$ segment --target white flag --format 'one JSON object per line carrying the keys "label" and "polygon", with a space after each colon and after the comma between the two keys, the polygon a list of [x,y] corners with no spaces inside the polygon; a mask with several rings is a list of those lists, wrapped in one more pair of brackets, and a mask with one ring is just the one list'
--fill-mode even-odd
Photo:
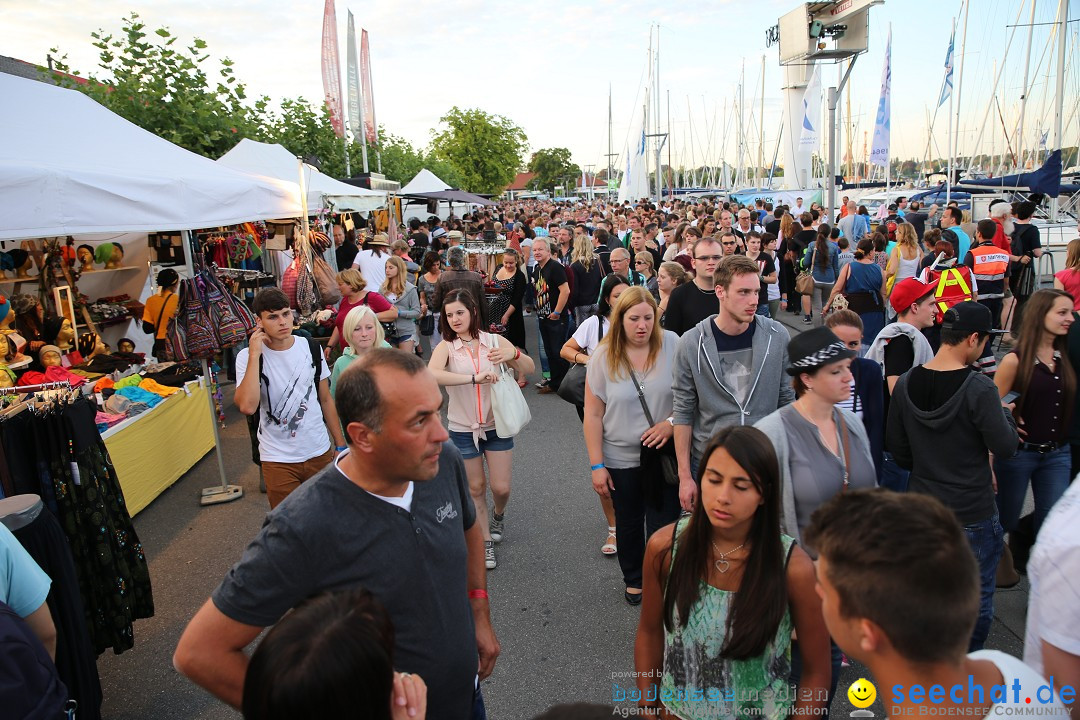
{"label": "white flag", "polygon": [[803,116],[799,144],[802,149],[818,150],[820,143],[821,95],[820,67],[815,65],[812,77],[805,91],[803,101]]}
{"label": "white flag", "polygon": [[891,93],[891,26],[890,24],[881,84],[881,93],[876,116],[873,139],[870,156],[870,162],[881,167],[887,167],[889,162],[891,111],[890,97]]}

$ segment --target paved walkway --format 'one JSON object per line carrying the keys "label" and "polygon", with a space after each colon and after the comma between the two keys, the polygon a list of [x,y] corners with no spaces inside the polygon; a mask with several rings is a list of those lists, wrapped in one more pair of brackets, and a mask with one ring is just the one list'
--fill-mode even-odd
{"label": "paved walkway", "polygon": [[[489,573],[494,623],[503,650],[493,675],[483,686],[490,717],[494,720],[528,719],[555,703],[574,701],[612,703],[612,682],[619,682],[619,674],[633,670],[633,642],[638,612],[624,603],[617,561],[600,555],[606,524],[591,486],[580,424],[572,407],[554,395],[538,396],[530,384],[526,392],[534,420],[516,441],[512,500],[508,508],[506,538],[498,548],[499,568]],[[211,453],[134,520],[148,554],[157,610],[156,617],[135,624],[135,648],[119,656],[104,654],[99,661],[105,699],[104,716],[113,720],[238,718],[236,714],[174,672],[170,658],[180,632],[262,524],[268,505],[258,489],[258,471],[251,461],[247,429],[241,415],[229,403],[222,442],[229,481],[244,487],[245,497],[231,504],[202,508],[198,504],[199,490],[219,483],[216,461]],[[1015,589],[999,592],[989,647],[1021,655],[1027,591],[1026,580]],[[849,712],[845,688],[866,671],[845,667],[834,711],[844,718]],[[798,317],[788,314],[783,320],[795,333],[805,328]],[[535,356],[535,324],[529,322],[530,347]],[[232,386],[225,387],[226,402],[231,402]],[[872,708],[879,718],[885,714],[879,704]]]}

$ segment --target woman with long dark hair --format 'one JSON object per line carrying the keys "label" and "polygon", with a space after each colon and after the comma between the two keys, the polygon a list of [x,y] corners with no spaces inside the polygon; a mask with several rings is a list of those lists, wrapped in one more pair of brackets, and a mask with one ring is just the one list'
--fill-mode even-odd
{"label": "woman with long dark hair", "polygon": [[1018,452],[1012,458],[994,457],[994,470],[998,485],[996,498],[1002,527],[1007,532],[1015,531],[1029,484],[1034,497],[1034,531],[1036,535],[1049,510],[1065,492],[1070,480],[1071,455],[1068,439],[1077,387],[1076,374],[1069,361],[1067,350],[1067,335],[1074,320],[1072,296],[1059,290],[1045,289],[1033,293],[1026,303],[1026,313],[1014,350],[1003,357],[993,379],[1002,398],[1012,391],[1020,393],[1013,411],[1018,426],[1024,429]]}
{"label": "woman with long dark hair", "polygon": [[823,223],[818,226],[815,241],[807,247],[802,258],[802,266],[811,271],[814,281],[814,289],[811,295],[802,295],[803,324],[815,323],[820,326],[822,319],[823,301],[829,294],[839,275],[839,248],[835,243],[830,241],[831,229],[829,225]]}
{"label": "woman with long dark hair", "polygon": [[[679,718],[735,718],[758,717],[783,720],[790,716],[821,714],[830,680],[828,635],[817,594],[812,562],[792,536],[780,533],[781,498],[779,461],[767,436],[752,426],[728,426],[716,434],[705,448],[696,480],[700,498],[690,516],[653,534],[646,551],[644,596],[635,645],[635,671],[643,698],[658,698],[644,704],[663,708]],[[796,695],[789,688],[793,630],[797,632],[803,671]]]}
{"label": "woman with long dark hair", "polygon": [[842,268],[825,305],[830,308],[836,295],[841,295],[848,301],[848,308],[859,315],[864,327],[863,346],[868,348],[885,325],[883,292],[884,276],[882,269],[874,260],[874,251],[875,243],[871,236],[866,236],[860,240],[854,255],[855,260]]}
{"label": "woman with long dark hair", "polygon": [[[463,287],[449,290],[443,301],[440,329],[443,340],[433,348],[428,366],[439,384],[447,389],[447,416],[450,439],[461,452],[477,517],[483,530],[486,568],[496,568],[494,544],[502,540],[504,528],[504,512],[510,496],[513,438],[498,436],[491,400],[491,384],[498,380],[497,365],[503,364],[524,375],[534,372],[534,364],[530,357],[503,337],[483,331],[478,301],[474,293]],[[490,525],[488,519],[487,493],[490,484],[493,506]]]}

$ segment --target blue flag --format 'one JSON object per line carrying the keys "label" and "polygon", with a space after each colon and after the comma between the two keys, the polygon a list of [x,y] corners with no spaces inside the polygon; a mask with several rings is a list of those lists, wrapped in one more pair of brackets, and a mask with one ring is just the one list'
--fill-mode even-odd
{"label": "blue flag", "polygon": [[953,65],[955,29],[955,22],[950,38],[945,65],[946,72],[943,85],[939,99],[939,107],[951,96],[953,85]]}

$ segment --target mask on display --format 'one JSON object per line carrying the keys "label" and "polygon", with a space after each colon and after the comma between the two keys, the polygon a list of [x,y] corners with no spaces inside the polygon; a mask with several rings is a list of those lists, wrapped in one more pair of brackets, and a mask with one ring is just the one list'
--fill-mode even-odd
{"label": "mask on display", "polygon": [[84,273],[95,270],[94,266],[95,260],[95,252],[92,246],[86,244],[78,245],[77,252],[77,258],[80,264],[80,271]]}
{"label": "mask on display", "polygon": [[0,365],[0,388],[9,388],[14,386],[14,375],[10,369],[5,365]]}
{"label": "mask on display", "polygon": [[46,368],[62,365],[62,356],[61,349],[54,345],[45,345],[39,351],[38,355],[40,364]]}
{"label": "mask on display", "polygon": [[[55,336],[55,344],[60,347],[62,351],[67,352],[71,350],[75,337],[75,331],[70,320],[66,318],[60,318],[60,326]],[[50,339],[46,334],[46,340]]]}
{"label": "mask on display", "polygon": [[115,269],[121,266],[124,255],[123,249],[120,244],[113,242],[105,242],[96,249],[94,258],[97,263],[104,263],[106,269]]}

